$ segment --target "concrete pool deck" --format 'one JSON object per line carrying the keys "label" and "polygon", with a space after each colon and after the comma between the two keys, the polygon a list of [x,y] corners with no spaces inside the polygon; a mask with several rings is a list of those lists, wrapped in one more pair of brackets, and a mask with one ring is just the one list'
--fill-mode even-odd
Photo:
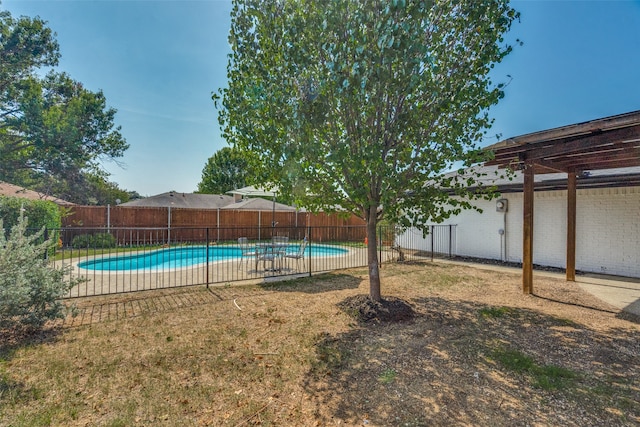
{"label": "concrete pool deck", "polygon": [[[208,262],[208,266],[204,264],[157,271],[152,269],[147,269],[128,271],[114,271],[92,270],[82,268],[77,264],[106,256],[102,254],[84,257],[70,261],[56,261],[57,267],[71,266],[71,277],[85,277],[87,281],[74,287],[67,296],[72,298],[115,294],[148,290],[164,289],[209,284],[214,286],[231,282],[260,283],[273,280],[297,277],[329,271],[366,266],[366,248],[348,247],[347,254],[314,256],[303,260],[285,259],[281,269],[277,271],[269,271],[270,264],[260,261],[257,269],[255,259],[238,258]],[[392,254],[385,255],[385,261]]]}

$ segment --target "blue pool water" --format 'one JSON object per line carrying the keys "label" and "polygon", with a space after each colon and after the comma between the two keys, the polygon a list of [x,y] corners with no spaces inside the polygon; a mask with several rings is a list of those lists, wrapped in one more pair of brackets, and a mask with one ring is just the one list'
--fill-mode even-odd
{"label": "blue pool water", "polygon": [[[162,270],[189,267],[207,262],[207,246],[186,246],[180,247],[168,248],[141,254],[125,255],[118,255],[90,260],[78,263],[78,267],[89,270],[108,271]],[[209,246],[209,261],[222,261],[241,257],[241,251],[239,247],[229,246]],[[309,256],[309,250],[311,250],[311,256],[331,256],[347,254],[347,250],[339,247],[320,245],[313,245],[305,249],[305,256]],[[286,251],[290,253],[296,253],[298,248],[294,244]]]}

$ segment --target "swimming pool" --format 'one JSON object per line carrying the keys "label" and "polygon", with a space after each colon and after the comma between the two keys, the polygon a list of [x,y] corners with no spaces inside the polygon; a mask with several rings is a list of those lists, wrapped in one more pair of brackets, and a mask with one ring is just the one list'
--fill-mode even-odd
{"label": "swimming pool", "polygon": [[[196,266],[207,262],[207,246],[184,246],[182,247],[167,248],[141,254],[117,255],[99,258],[78,263],[78,267],[86,270],[111,271],[165,270]],[[241,257],[241,249],[236,246],[210,246],[208,252],[208,261],[211,262],[237,259]],[[348,253],[348,249],[326,245],[313,245],[305,249],[305,256],[309,256],[309,250],[312,256],[336,256]],[[298,245],[293,245],[287,249],[287,253],[297,253]]]}

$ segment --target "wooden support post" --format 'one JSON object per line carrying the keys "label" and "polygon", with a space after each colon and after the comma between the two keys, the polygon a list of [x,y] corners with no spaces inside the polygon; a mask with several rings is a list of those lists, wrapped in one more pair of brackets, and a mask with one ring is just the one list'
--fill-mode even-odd
{"label": "wooden support post", "polygon": [[566,259],[566,281],[575,281],[575,270],[576,248],[576,194],[577,178],[575,172],[569,172],[567,186],[567,226]]}
{"label": "wooden support post", "polygon": [[533,293],[533,235],[534,213],[534,164],[526,162],[524,170],[523,213],[523,293],[528,294]]}

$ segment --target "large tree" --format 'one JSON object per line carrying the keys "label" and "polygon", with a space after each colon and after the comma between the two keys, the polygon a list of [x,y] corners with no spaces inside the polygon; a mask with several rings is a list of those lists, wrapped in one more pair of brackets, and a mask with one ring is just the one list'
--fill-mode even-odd
{"label": "large tree", "polygon": [[84,171],[78,174],[68,173],[62,181],[48,176],[43,178],[36,186],[41,192],[48,194],[53,194],[78,204],[87,205],[115,205],[126,202],[134,198],[141,198],[134,192],[129,192],[120,188],[117,184],[108,180],[108,173],[98,170],[94,171]]}
{"label": "large tree", "polygon": [[107,107],[103,93],[90,91],[64,73],[51,71],[42,78],[43,67],[55,66],[59,57],[58,46],[53,33],[42,20],[23,17],[14,20],[8,12],[0,12],[0,159],[0,179],[31,187],[47,192],[53,183],[70,189],[67,194],[56,194],[72,199],[81,194],[87,181],[101,171],[100,160],[120,158],[128,146],[118,127],[114,126],[115,109]]}
{"label": "large tree", "polygon": [[241,152],[230,147],[224,147],[215,153],[208,160],[204,168],[203,168],[201,181],[198,185],[198,192],[208,194],[225,194],[226,192],[246,186],[253,178],[249,159]]}
{"label": "large tree", "polygon": [[214,99],[221,100],[220,123],[228,141],[259,156],[267,176],[283,190],[296,195],[298,204],[313,209],[332,209],[338,206],[363,218],[367,223],[370,298],[377,301],[381,299],[376,226],[382,218],[397,224],[424,228],[428,221],[440,221],[463,208],[471,208],[473,199],[482,196],[468,188],[481,183],[478,175],[444,174],[455,167],[462,167],[482,161],[485,155],[478,145],[492,123],[487,110],[503,96],[502,85],[492,83],[488,72],[512,50],[501,38],[518,16],[505,0],[469,0],[395,1],[235,0],[229,40],[233,49],[228,66],[229,83]]}

